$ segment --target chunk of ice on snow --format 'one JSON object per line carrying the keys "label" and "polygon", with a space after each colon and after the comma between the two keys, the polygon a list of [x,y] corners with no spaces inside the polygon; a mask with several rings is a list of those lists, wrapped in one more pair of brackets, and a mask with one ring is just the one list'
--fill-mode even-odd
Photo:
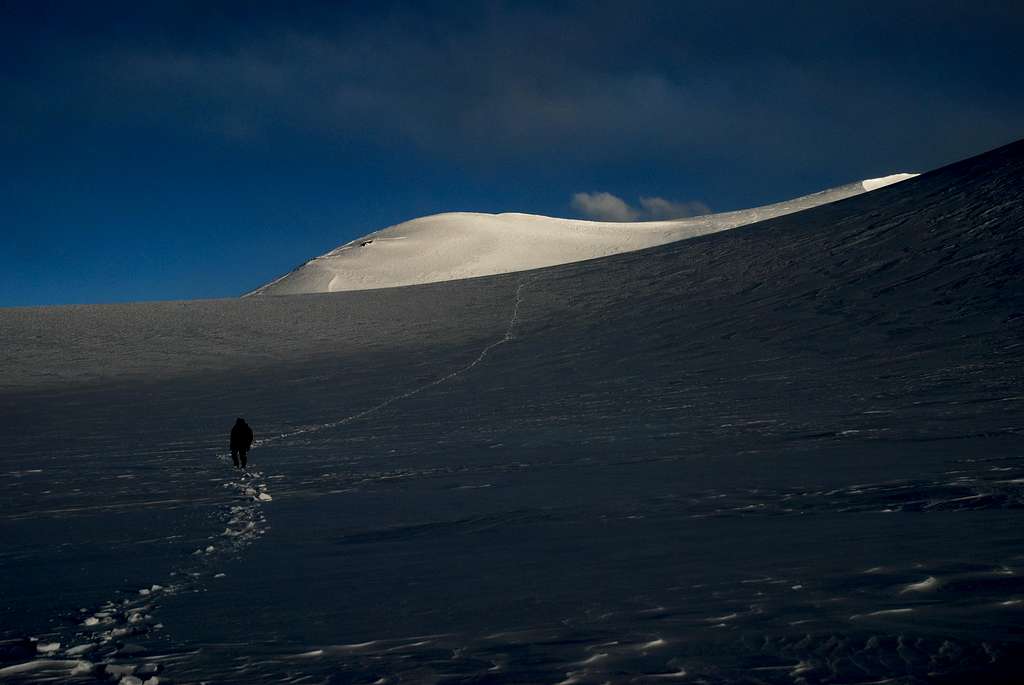
{"label": "chunk of ice on snow", "polygon": [[85,644],[79,645],[72,647],[65,651],[65,655],[70,656],[77,656],[85,653],[93,649],[95,645],[91,643],[87,643]]}
{"label": "chunk of ice on snow", "polygon": [[933,576],[928,576],[925,580],[915,583],[908,584],[901,590],[901,594],[911,592],[926,592],[936,589],[940,584],[938,579]]}

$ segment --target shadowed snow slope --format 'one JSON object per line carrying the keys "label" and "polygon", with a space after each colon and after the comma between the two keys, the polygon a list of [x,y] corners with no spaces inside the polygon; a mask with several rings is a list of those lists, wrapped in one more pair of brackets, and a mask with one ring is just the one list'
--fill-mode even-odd
{"label": "shadowed snow slope", "polygon": [[364,236],[312,260],[292,272],[250,293],[274,295],[361,290],[428,283],[506,273],[581,261],[649,247],[738,227],[833,202],[911,178],[914,174],[899,174],[853,183],[784,202],[751,209],[673,220],[646,222],[603,222],[563,219],[526,214],[445,213],[414,219]]}
{"label": "shadowed snow slope", "polygon": [[[112,682],[159,677],[160,682],[489,683],[629,683],[678,682],[828,685],[863,683],[1017,683],[1024,668],[1024,454],[1024,344],[1024,144],[1017,143],[886,188],[742,228],[598,259],[520,273],[368,291],[206,301],[0,310],[0,680],[6,682]],[[225,455],[229,428],[241,414],[258,434],[247,475],[236,474]]]}

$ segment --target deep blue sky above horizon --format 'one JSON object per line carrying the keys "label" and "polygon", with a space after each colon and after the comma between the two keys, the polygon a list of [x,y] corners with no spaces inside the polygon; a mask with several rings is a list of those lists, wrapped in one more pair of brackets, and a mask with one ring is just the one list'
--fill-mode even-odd
{"label": "deep blue sky above horizon", "polygon": [[0,2],[0,90],[0,306],[229,297],[247,291],[348,240],[406,219],[443,211],[517,211],[560,216],[587,216],[575,194],[609,192],[638,209],[644,196],[720,211],[778,201],[865,177],[933,168],[1024,137],[1024,4],[1009,2],[778,3],[728,2],[474,2],[228,3]]}

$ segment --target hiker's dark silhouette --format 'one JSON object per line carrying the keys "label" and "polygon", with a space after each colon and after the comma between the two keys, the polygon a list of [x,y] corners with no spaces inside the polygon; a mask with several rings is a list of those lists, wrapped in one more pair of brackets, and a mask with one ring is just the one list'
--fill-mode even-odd
{"label": "hiker's dark silhouette", "polygon": [[230,433],[230,447],[234,466],[238,467],[245,468],[247,464],[247,453],[251,446],[254,439],[253,431],[242,417],[238,417]]}

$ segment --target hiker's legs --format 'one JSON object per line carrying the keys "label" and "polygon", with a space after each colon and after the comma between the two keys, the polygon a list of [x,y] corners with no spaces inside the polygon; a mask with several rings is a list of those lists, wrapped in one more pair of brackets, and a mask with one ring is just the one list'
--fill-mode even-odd
{"label": "hiker's legs", "polygon": [[246,468],[247,462],[247,450],[243,447],[240,451],[240,456],[241,466],[243,469]]}
{"label": "hiker's legs", "polygon": [[232,448],[231,453],[234,466],[237,467],[239,466],[239,450],[236,448]]}

